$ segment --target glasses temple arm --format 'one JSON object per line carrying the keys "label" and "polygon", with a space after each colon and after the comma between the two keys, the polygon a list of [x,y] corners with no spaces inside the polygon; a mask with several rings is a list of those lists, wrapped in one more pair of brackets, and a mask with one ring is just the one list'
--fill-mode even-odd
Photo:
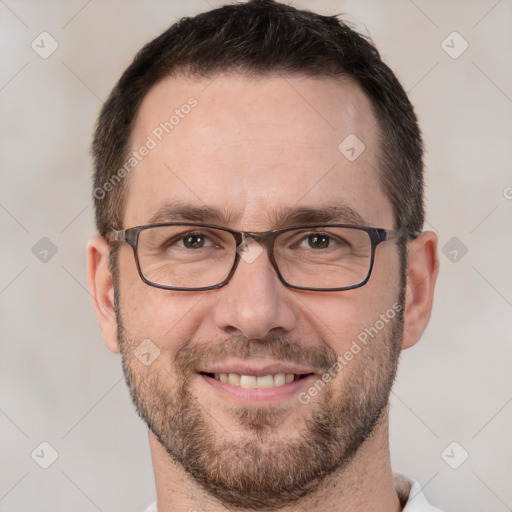
{"label": "glasses temple arm", "polygon": [[115,230],[109,233],[108,240],[109,242],[113,242],[120,241],[124,242],[126,239],[126,230]]}

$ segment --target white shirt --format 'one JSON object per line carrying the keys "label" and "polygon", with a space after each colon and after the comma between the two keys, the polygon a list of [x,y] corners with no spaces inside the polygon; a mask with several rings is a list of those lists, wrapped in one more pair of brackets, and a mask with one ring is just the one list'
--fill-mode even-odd
{"label": "white shirt", "polygon": [[[429,504],[423,493],[421,486],[417,481],[400,474],[394,474],[395,488],[400,500],[405,503],[402,512],[441,512],[439,509]],[[144,512],[158,512],[156,501],[146,508]]]}
{"label": "white shirt", "polygon": [[[441,512],[441,510],[429,504],[424,494],[420,485],[417,481],[395,472],[394,477],[395,488],[400,500],[405,502],[402,512]],[[155,503],[154,512],[157,512]]]}

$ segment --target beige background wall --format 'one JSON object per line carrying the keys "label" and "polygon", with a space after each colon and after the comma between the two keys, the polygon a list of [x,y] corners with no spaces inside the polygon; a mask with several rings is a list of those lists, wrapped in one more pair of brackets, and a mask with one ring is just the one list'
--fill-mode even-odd
{"label": "beige background wall", "polygon": [[[221,1],[45,1],[1,0],[0,5],[0,42],[1,164],[0,221],[2,240],[0,256],[1,345],[0,358],[0,511],[140,511],[153,499],[154,489],[145,429],[133,410],[121,373],[119,359],[104,347],[86,288],[84,246],[94,231],[90,192],[91,165],[88,152],[93,123],[112,86],[138,49],[180,17],[195,14]],[[292,4],[328,14],[341,13],[371,35],[388,63],[395,69],[417,109],[427,145],[428,187],[428,228],[438,232],[441,248],[441,271],[432,321],[420,345],[404,353],[399,378],[392,397],[391,443],[394,468],[418,478],[431,502],[446,510],[485,511],[512,511],[511,462],[512,388],[511,384],[512,270],[511,262],[512,192],[512,66],[512,0],[451,1],[295,0]],[[50,52],[52,43],[45,30],[59,45],[45,60],[30,47],[33,40],[39,53]],[[52,461],[52,449],[41,442],[48,442],[59,456],[47,470],[39,467]]]}

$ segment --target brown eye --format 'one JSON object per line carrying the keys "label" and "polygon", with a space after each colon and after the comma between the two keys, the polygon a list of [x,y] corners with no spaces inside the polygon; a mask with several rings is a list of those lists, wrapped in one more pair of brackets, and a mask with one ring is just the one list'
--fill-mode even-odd
{"label": "brown eye", "polygon": [[330,241],[330,237],[324,234],[319,233],[315,233],[310,235],[309,235],[307,240],[310,247],[320,249],[328,248],[329,246]]}
{"label": "brown eye", "polygon": [[205,243],[205,236],[200,233],[188,233],[182,237],[184,247],[191,249],[195,249],[204,247]]}

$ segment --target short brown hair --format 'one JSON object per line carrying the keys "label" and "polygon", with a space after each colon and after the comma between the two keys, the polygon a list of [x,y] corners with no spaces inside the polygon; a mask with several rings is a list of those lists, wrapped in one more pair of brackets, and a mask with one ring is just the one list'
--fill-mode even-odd
{"label": "short brown hair", "polygon": [[[383,63],[377,50],[372,43],[334,16],[324,16],[277,3],[272,0],[252,0],[246,3],[225,6],[190,18],[183,18],[143,48],[123,74],[104,105],[99,117],[92,146],[94,161],[94,196],[97,230],[106,237],[111,229],[121,229],[126,192],[126,179],[113,183],[129,152],[130,138],[140,104],[150,89],[163,78],[176,74],[204,76],[233,71],[254,75],[291,74],[319,77],[348,77],[357,83],[371,101],[377,119],[380,138],[380,177],[383,188],[393,206],[396,226],[404,228],[413,235],[421,230],[424,220],[423,191],[423,145],[415,113],[406,93],[389,67]],[[105,182],[114,184],[105,194]]]}

